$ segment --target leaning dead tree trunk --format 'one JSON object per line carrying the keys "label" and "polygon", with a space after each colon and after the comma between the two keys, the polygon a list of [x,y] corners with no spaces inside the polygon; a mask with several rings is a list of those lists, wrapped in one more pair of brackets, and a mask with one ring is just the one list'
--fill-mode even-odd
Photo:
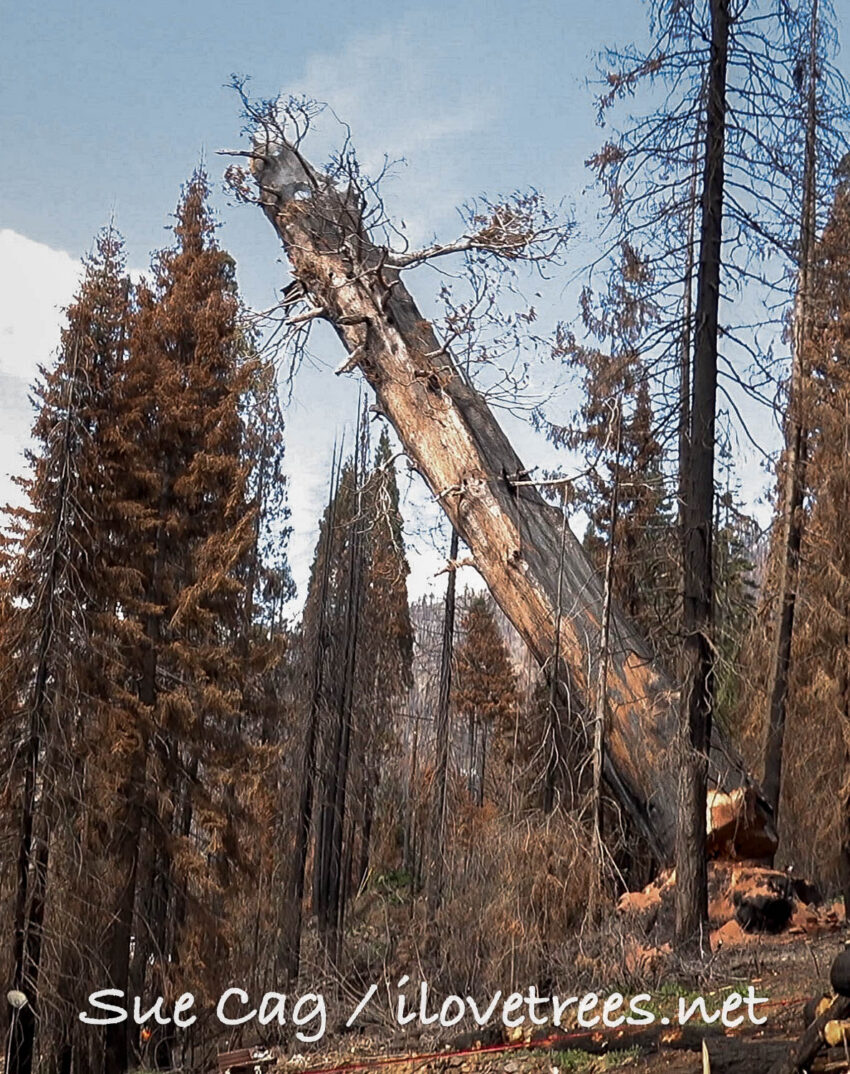
{"label": "leaning dead tree trunk", "polygon": [[[483,398],[460,372],[402,282],[402,271],[434,255],[475,248],[516,255],[521,229],[510,227],[510,209],[494,212],[494,222],[456,244],[400,257],[370,239],[364,217],[366,201],[355,179],[346,185],[317,172],[284,136],[285,123],[259,114],[251,165],[262,208],[281,238],[300,291],[313,306],[290,319],[324,318],[331,323],[349,354],[338,372],[360,369],[376,394],[381,410],[393,424],[408,454],[469,549],[494,598],[542,664],[551,659],[557,607],[564,608],[559,635],[561,671],[573,707],[589,708],[603,606],[602,585],[574,535],[568,532],[560,596],[558,590],[561,517],[541,496]],[[675,839],[677,770],[671,747],[676,737],[676,690],[653,658],[645,639],[612,601],[607,676],[608,689],[604,769],[607,782],[660,861],[672,860]],[[715,733],[711,761],[711,781],[722,791],[740,790],[741,814],[732,851],[751,858],[771,853],[776,839],[762,796],[727,743]]]}

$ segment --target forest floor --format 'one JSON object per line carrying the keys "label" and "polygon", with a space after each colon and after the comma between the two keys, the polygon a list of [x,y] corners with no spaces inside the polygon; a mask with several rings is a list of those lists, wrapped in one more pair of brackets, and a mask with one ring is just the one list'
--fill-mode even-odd
{"label": "forest floor", "polygon": [[[421,1038],[402,1051],[398,1043],[379,1036],[338,1037],[336,1048],[329,1037],[322,1052],[281,1058],[273,1071],[300,1074],[337,1071],[341,1074],[381,1070],[382,1074],[565,1074],[597,1074],[602,1071],[626,1070],[641,1074],[700,1074],[703,1070],[701,1052],[661,1046],[646,1051],[636,1047],[618,1051],[615,1042],[607,1054],[590,1054],[562,1039],[543,1045],[520,1040],[477,1050]],[[724,995],[733,990],[744,994],[752,984],[756,995],[769,1001],[756,1012],[767,1019],[765,1026],[753,1027],[746,1023],[739,1032],[752,1041],[797,1041],[803,1032],[802,1007],[808,998],[829,991],[829,971],[833,958],[845,946],[844,928],[819,936],[785,934],[747,936],[742,943],[726,945],[714,955],[699,980],[670,964],[660,988],[646,987],[653,997],[649,1006],[660,1018],[669,1015],[672,1021],[681,998],[689,1005],[697,995],[705,996],[707,1008],[720,1007]],[[697,1017],[688,1026],[699,1025]]]}

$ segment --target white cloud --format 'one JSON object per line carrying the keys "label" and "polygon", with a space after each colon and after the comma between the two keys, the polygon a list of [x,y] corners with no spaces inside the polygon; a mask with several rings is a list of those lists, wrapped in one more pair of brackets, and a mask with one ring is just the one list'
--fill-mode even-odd
{"label": "white cloud", "polygon": [[465,135],[486,125],[492,104],[477,94],[474,101],[448,103],[438,92],[441,80],[434,78],[439,65],[434,42],[421,39],[411,22],[377,34],[363,34],[353,37],[339,53],[314,53],[307,59],[302,77],[293,88],[294,92],[306,92],[329,104],[340,118],[351,126],[368,166],[379,166],[385,151],[413,155],[444,139]]}
{"label": "white cloud", "polygon": [[[426,242],[440,225],[453,217],[455,208],[470,195],[463,172],[465,138],[496,122],[497,102],[495,89],[460,98],[446,81],[445,58],[440,55],[440,42],[418,33],[414,19],[379,33],[356,35],[338,52],[315,53],[307,58],[302,75],[282,89],[284,94],[307,95],[328,104],[338,118],[350,127],[361,164],[369,175],[378,175],[386,158],[405,161],[383,185],[390,212],[401,211],[411,243]],[[320,117],[312,144],[338,148],[342,132],[331,116]]]}
{"label": "white cloud", "polygon": [[38,363],[46,361],[58,344],[61,308],[69,303],[81,273],[80,262],[64,252],[34,241],[10,229],[0,229],[0,374],[31,381]]}
{"label": "white cloud", "polygon": [[29,388],[35,377],[38,365],[48,363],[58,347],[63,308],[71,301],[81,274],[81,264],[67,253],[34,241],[10,229],[0,229],[0,502],[19,502],[20,494],[9,478],[23,470],[22,452],[28,444],[33,412],[28,397]]}

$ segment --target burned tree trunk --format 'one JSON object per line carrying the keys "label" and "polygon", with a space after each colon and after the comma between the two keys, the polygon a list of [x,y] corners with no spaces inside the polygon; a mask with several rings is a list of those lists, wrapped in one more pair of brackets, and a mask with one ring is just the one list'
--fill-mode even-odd
{"label": "burned tree trunk", "polygon": [[[588,703],[593,688],[589,677],[602,620],[603,597],[600,582],[574,535],[568,531],[560,595],[558,591],[561,517],[524,477],[526,471],[484,400],[460,373],[402,282],[402,269],[423,260],[418,256],[398,257],[370,240],[364,220],[364,199],[354,183],[344,187],[319,174],[285,138],[280,125],[267,120],[259,125],[251,160],[262,207],[284,244],[293,273],[314,306],[299,318],[322,317],[331,322],[350,355],[338,372],[360,368],[407,451],[471,553],[493,596],[542,665],[552,654],[557,606],[565,608],[559,640],[563,679],[568,685],[573,706]],[[611,609],[605,771],[607,782],[661,861],[671,861],[675,840],[677,768],[670,747],[676,735],[676,690],[654,660],[644,639],[614,602]],[[748,785],[749,815],[742,823],[740,846],[748,857],[769,854],[776,842],[764,802],[732,749],[715,733],[711,770],[712,781],[723,790]]]}
{"label": "burned tree trunk", "polygon": [[677,843],[676,939],[679,946],[698,949],[708,918],[705,820],[714,701],[713,596],[712,553],[714,501],[714,471],[718,322],[721,269],[727,69],[730,20],[728,0],[711,0],[711,55],[707,96],[701,230],[697,288],[696,324],[686,496],[683,513],[683,619],[680,804]]}
{"label": "burned tree trunk", "polygon": [[427,897],[429,918],[433,920],[440,906],[443,882],[443,867],[447,797],[447,783],[450,737],[450,710],[454,637],[457,561],[459,544],[457,532],[453,529],[450,541],[449,562],[453,569],[449,571],[444,610],[441,651],[438,703],[435,722],[435,767],[431,805],[430,862]]}
{"label": "burned tree trunk", "polygon": [[283,963],[287,982],[291,984],[297,980],[300,970],[304,891],[310,835],[313,818],[317,747],[325,674],[326,649],[328,640],[327,613],[332,556],[331,547],[335,525],[341,466],[335,444],[333,461],[331,467],[324,539],[325,547],[320,573],[316,630],[313,644],[308,716],[302,758],[301,779],[298,801],[294,850],[283,902]]}

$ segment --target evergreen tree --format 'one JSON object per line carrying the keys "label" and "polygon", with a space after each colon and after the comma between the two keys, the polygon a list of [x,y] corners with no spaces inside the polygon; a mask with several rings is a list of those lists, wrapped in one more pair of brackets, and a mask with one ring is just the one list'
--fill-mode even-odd
{"label": "evergreen tree", "polygon": [[[178,208],[175,245],[154,257],[152,279],[133,290],[125,277],[122,244],[111,228],[99,237],[63,330],[58,362],[42,374],[35,393],[38,406],[26,507],[9,511],[11,524],[0,545],[0,685],[4,716],[0,744],[10,769],[4,792],[5,849],[14,845],[14,860],[2,860],[3,893],[10,891],[12,985],[27,999],[14,1015],[6,1069],[29,1074],[36,1061],[58,1071],[88,1069],[123,1074],[141,1044],[124,1023],[96,1031],[77,1019],[92,979],[136,995],[188,990],[217,995],[239,944],[236,870],[249,868],[258,838],[257,810],[268,810],[267,799],[238,774],[275,758],[285,712],[274,700],[287,639],[281,611],[294,592],[286,558],[288,512],[282,471],[283,425],[273,371],[244,330],[232,259],[217,246],[205,176],[198,172],[187,185]],[[170,1067],[175,1062],[173,1028],[158,1026],[146,1047],[151,1066]]]}
{"label": "evergreen tree", "polygon": [[[559,353],[578,376],[584,398],[570,426],[548,426],[552,441],[581,452],[588,465],[584,475],[571,489],[572,506],[583,510],[589,517],[583,543],[600,573],[604,570],[607,548],[613,540],[613,595],[664,656],[672,657],[678,608],[676,592],[677,553],[675,527],[669,511],[663,449],[652,406],[648,368],[638,349],[658,315],[652,299],[653,275],[644,258],[625,242],[602,297],[585,288],[581,302],[582,327],[589,341],[580,342],[570,333],[564,331],[559,341]],[[610,505],[616,488],[617,510],[612,535]]]}
{"label": "evergreen tree", "polygon": [[[111,986],[127,991],[129,981],[161,993],[179,971],[182,986],[214,991],[229,946],[225,909],[233,895],[233,869],[246,863],[235,829],[243,814],[235,790],[237,769],[246,763],[252,746],[240,732],[248,665],[244,639],[248,577],[257,540],[256,503],[252,501],[244,409],[257,361],[246,359],[233,261],[216,243],[205,175],[198,171],[186,187],[177,211],[174,246],[154,256],[152,280],[141,285],[117,433],[125,446],[124,483],[135,512],[138,540],[132,553],[140,584],[124,610],[126,654],[137,697],[137,719],[120,793],[111,851],[124,879],[118,890],[109,939]],[[128,1062],[127,1025],[107,1026],[107,1074],[123,1072]],[[172,1043],[164,1032],[156,1042],[157,1063],[170,1065]]]}

